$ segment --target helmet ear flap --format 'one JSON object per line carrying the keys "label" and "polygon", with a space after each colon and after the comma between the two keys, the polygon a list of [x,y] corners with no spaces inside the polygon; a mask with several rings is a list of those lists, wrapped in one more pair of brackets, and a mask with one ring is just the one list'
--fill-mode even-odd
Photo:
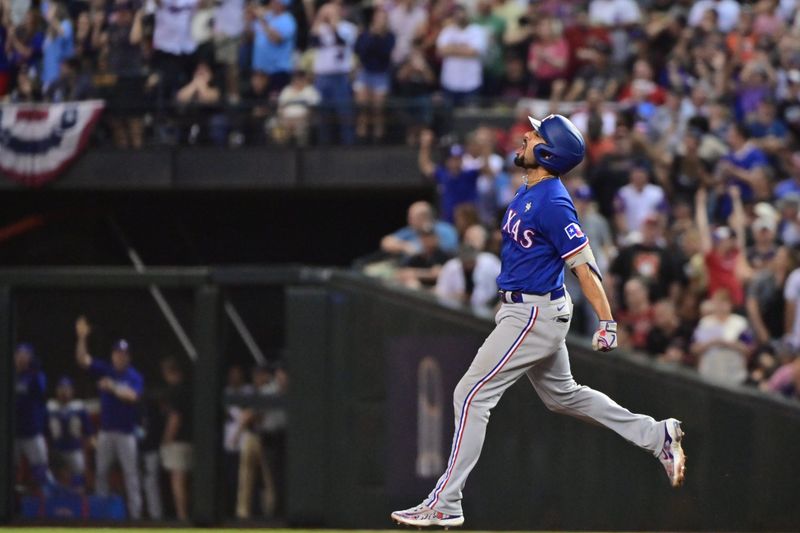
{"label": "helmet ear flap", "polygon": [[541,165],[547,167],[549,162],[551,161],[554,155],[546,144],[539,144],[534,147],[534,154],[537,162]]}

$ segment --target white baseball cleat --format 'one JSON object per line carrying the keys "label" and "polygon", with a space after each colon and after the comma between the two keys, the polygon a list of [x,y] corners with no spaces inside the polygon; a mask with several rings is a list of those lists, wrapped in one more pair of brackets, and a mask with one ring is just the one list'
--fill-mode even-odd
{"label": "white baseball cleat", "polygon": [[665,420],[665,435],[662,449],[658,456],[660,461],[664,467],[672,487],[678,487],[683,484],[685,476],[685,468],[686,456],[682,448],[681,443],[684,433],[681,428],[681,422],[673,418]]}
{"label": "white baseball cleat", "polygon": [[404,510],[392,512],[391,517],[393,521],[400,525],[406,525],[419,528],[426,527],[440,527],[445,528],[461,526],[464,522],[464,517],[461,515],[449,515],[432,509],[424,504]]}

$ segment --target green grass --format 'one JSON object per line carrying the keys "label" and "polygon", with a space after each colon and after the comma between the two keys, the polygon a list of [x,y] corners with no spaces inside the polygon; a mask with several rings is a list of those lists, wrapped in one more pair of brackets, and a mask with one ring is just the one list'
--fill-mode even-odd
{"label": "green grass", "polygon": [[[263,528],[259,529],[219,528],[208,529],[214,533],[386,533],[387,529],[349,529],[345,530],[329,529],[277,529]],[[104,527],[80,527],[80,529],[97,533],[103,532],[118,533],[197,533],[205,530],[188,528],[134,528],[122,527],[118,528]],[[63,527],[5,527],[0,529],[4,533],[9,532],[30,533],[74,533],[77,528]],[[397,532],[416,533],[417,529],[406,529],[397,527]],[[524,533],[578,533],[569,531],[547,532],[543,531],[537,532],[528,531]],[[486,531],[476,531],[466,530],[470,533],[494,533]],[[457,528],[449,531],[459,531]]]}
{"label": "green grass", "polygon": [[[139,528],[125,527],[123,522],[120,527],[52,527],[0,527],[0,533],[12,532],[27,533],[74,533],[79,529],[94,533],[200,533],[204,531],[211,533],[386,533],[393,529],[400,533],[418,533],[415,528],[388,527],[384,529],[283,529],[261,528],[218,528],[202,529],[181,527],[169,528],[163,527]],[[575,531],[505,531],[501,532],[491,531],[481,531],[463,530],[459,528],[453,528],[446,533],[457,533],[461,530],[465,533],[586,533]],[[433,529],[433,533],[445,533],[440,529]]]}
{"label": "green grass", "polygon": [[[250,529],[242,528],[214,528],[210,529],[174,528],[132,528],[122,527],[116,528],[100,527],[96,528],[90,527],[80,527],[80,529],[94,533],[106,532],[113,533],[195,533],[206,531],[217,533],[385,533],[393,528],[382,530],[339,530],[327,529],[323,530],[305,529],[286,529],[254,528]],[[7,532],[34,533],[73,533],[79,528],[61,527],[6,527],[0,529],[3,533]],[[416,533],[417,529],[399,528],[394,528],[397,532]],[[565,531],[551,532],[535,532],[527,531],[523,533],[578,533]],[[470,533],[500,533],[494,532],[464,530]],[[453,529],[449,531],[459,531],[459,529]],[[514,533],[512,532],[501,532],[505,533]]]}

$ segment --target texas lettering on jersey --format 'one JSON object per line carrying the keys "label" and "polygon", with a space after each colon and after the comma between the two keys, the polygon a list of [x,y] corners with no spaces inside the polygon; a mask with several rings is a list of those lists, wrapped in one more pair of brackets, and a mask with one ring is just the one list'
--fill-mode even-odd
{"label": "texas lettering on jersey", "polygon": [[521,219],[518,213],[509,207],[507,213],[507,217],[502,229],[503,232],[507,234],[516,242],[525,249],[529,249],[533,244],[533,240],[535,233],[531,228],[521,228]]}
{"label": "texas lettering on jersey", "polygon": [[498,287],[502,290],[520,291],[529,294],[546,294],[563,286],[564,260],[588,245],[588,240],[580,225],[571,197],[559,179],[549,179],[528,188],[522,186],[508,207],[500,224],[503,238],[501,253],[502,268],[497,280]]}

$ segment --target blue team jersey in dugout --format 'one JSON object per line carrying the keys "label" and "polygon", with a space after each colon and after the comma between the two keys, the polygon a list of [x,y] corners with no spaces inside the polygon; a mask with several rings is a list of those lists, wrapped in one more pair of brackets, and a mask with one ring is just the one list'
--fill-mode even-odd
{"label": "blue team jersey in dugout", "polygon": [[[100,414],[100,429],[108,431],[117,431],[125,433],[132,433],[138,424],[140,416],[138,403],[125,402],[109,391],[100,391],[100,398],[101,407]],[[116,371],[109,362],[93,359],[89,369],[92,374],[99,378],[108,377],[118,384],[126,385],[135,391],[141,397],[144,385],[142,376],[130,366],[121,372]]]}
{"label": "blue team jersey in dugout", "polygon": [[64,452],[76,451],[81,448],[82,439],[92,434],[92,430],[87,411],[83,403],[77,399],[64,405],[52,400],[48,405],[48,428],[50,440],[54,449]]}
{"label": "blue team jersey in dugout", "polygon": [[588,239],[582,231],[572,199],[560,179],[551,177],[529,188],[522,185],[508,207],[501,223],[503,240],[501,254],[501,272],[497,279],[498,288],[507,291],[519,291],[529,294],[545,294],[562,287],[564,280],[564,260],[588,245]]}
{"label": "blue team jersey in dugout", "polygon": [[15,392],[16,437],[29,438],[43,434],[46,414],[45,396],[46,388],[46,379],[43,372],[36,370],[28,370],[17,375],[16,379]]}

